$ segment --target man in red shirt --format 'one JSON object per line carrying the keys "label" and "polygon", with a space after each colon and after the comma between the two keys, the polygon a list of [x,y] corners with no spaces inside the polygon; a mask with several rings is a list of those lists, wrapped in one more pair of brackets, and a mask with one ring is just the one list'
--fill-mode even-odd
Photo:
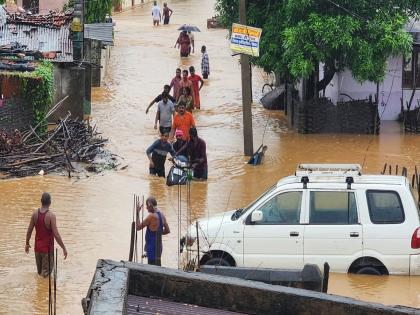
{"label": "man in red shirt", "polygon": [[63,250],[64,258],[65,260],[67,256],[67,251],[59,233],[56,222],[56,216],[49,209],[51,202],[51,197],[49,193],[43,193],[41,200],[41,208],[40,208],[33,212],[28,228],[26,238],[25,251],[28,255],[30,246],[29,243],[34,226],[36,231],[35,238],[35,256],[38,274],[46,278],[51,272],[53,268],[54,254],[54,237]]}
{"label": "man in red shirt", "polygon": [[203,79],[199,76],[200,75],[195,74],[195,68],[192,66],[189,67],[190,75],[188,78],[192,83],[192,88],[194,104],[194,108],[196,109],[200,109],[200,97],[199,92],[201,89],[204,83]]}

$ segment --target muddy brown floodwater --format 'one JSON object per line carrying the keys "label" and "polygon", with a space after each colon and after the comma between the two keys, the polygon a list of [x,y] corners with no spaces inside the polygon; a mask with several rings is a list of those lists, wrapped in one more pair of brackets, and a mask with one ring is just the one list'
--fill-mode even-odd
{"label": "muddy brown floodwater", "polygon": [[[98,258],[124,259],[128,256],[133,193],[157,196],[159,204],[166,213],[173,232],[164,239],[163,266],[177,267],[176,188],[167,187],[163,180],[149,177],[145,150],[158,135],[153,128],[155,107],[146,116],[145,107],[171,79],[177,67],[200,66],[200,48],[203,43],[208,47],[212,73],[202,90],[202,110],[195,113],[199,134],[208,143],[209,179],[207,183],[193,183],[191,206],[195,218],[245,205],[282,177],[293,173],[297,164],[303,162],[340,162],[364,164],[364,173],[378,173],[386,162],[412,167],[420,155],[420,136],[401,134],[397,123],[383,123],[381,136],[373,137],[364,135],[300,135],[288,129],[285,117],[279,112],[268,112],[258,104],[253,105],[254,147],[259,147],[266,127],[264,142],[268,147],[264,164],[254,168],[244,163],[248,160],[243,156],[240,75],[238,59],[231,56],[225,30],[206,30],[206,19],[213,15],[214,0],[176,0],[167,2],[174,12],[170,26],[153,27],[151,21],[150,4],[116,15],[115,45],[109,70],[104,86],[93,91],[92,118],[104,136],[110,139],[109,148],[124,158],[121,163],[128,166],[124,171],[110,171],[97,175],[68,178],[56,175],[0,181],[0,314],[46,314],[48,309],[48,281],[37,277],[33,252],[28,255],[24,253],[25,235],[31,212],[37,207],[42,191],[50,191],[62,237],[68,248],[68,259],[64,261],[60,250],[58,273],[58,314],[82,314],[80,301],[88,289]],[[376,277],[332,274],[329,292],[387,304],[398,304],[420,307],[420,277]],[[188,59],[180,60],[178,50],[173,48],[178,33],[177,28],[184,23],[196,25],[203,31],[195,34],[196,52]],[[253,69],[254,99],[258,98],[264,79],[263,71]]]}

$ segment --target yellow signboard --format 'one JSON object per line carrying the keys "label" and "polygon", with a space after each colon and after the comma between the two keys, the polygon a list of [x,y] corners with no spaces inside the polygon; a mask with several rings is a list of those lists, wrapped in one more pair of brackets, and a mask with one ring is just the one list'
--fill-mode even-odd
{"label": "yellow signboard", "polygon": [[237,53],[245,54],[257,57],[259,56],[259,45],[262,29],[234,23],[232,26],[231,45],[230,44],[231,50]]}

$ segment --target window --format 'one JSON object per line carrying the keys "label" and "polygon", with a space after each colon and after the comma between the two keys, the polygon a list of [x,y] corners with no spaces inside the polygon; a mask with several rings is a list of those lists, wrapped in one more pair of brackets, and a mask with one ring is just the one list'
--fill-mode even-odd
{"label": "window", "polygon": [[276,195],[268,201],[259,209],[263,214],[263,220],[259,222],[256,222],[256,224],[264,225],[291,224],[299,224],[300,220],[300,216],[302,195],[302,191],[294,191],[292,192],[288,192]]}
{"label": "window", "polygon": [[399,196],[397,192],[393,191],[375,191],[369,190],[365,193],[367,194],[367,198],[371,222],[377,224],[396,224],[404,222],[405,218],[402,204]]}
{"label": "window", "polygon": [[310,192],[310,217],[309,224],[324,224],[339,225],[358,224],[358,217],[355,197],[353,192],[335,191],[337,192],[315,191]]}
{"label": "window", "polygon": [[420,88],[420,55],[419,57],[420,52],[418,51],[413,51],[411,56],[403,59],[403,68],[402,83],[402,87],[408,89],[413,89],[415,85],[416,88]]}

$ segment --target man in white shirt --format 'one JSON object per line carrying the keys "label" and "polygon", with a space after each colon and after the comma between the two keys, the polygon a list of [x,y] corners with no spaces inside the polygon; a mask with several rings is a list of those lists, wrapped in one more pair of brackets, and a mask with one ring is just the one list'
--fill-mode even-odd
{"label": "man in white shirt", "polygon": [[160,8],[157,4],[157,1],[154,1],[154,7],[153,5],[152,9],[153,25],[159,26],[159,24],[161,20],[161,12]]}

